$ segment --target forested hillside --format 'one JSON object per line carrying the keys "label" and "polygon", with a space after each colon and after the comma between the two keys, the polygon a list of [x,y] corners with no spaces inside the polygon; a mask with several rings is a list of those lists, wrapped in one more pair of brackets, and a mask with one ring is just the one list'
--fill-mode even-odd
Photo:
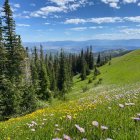
{"label": "forested hillside", "polygon": [[13,14],[9,4],[9,0],[5,0],[3,8],[3,15],[0,19],[0,87],[0,98],[1,96],[0,105],[0,120],[4,120],[21,115],[34,111],[37,107],[43,107],[39,103],[42,101],[50,101],[54,98],[58,98],[64,100],[65,100],[65,95],[70,91],[73,84],[73,77],[79,73],[81,80],[85,80],[92,70],[95,69],[95,76],[100,73],[97,68],[98,67],[106,63],[111,60],[111,56],[103,56],[103,57],[99,54],[97,61],[97,66],[95,65],[93,51],[92,46],[88,47],[86,51],[82,50],[79,54],[71,54],[65,53],[61,48],[61,51],[55,55],[49,54],[44,55],[43,46],[40,45],[40,51],[36,47],[32,49],[30,54],[28,48],[25,49],[22,45],[20,36],[16,34],[15,30],[16,30],[15,22],[13,18]]}

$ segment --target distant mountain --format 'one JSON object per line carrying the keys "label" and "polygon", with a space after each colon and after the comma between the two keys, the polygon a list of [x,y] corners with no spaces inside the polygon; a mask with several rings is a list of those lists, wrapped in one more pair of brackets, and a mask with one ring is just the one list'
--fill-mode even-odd
{"label": "distant mountain", "polygon": [[33,48],[34,46],[39,47],[41,44],[44,48],[44,50],[51,52],[56,52],[62,48],[67,52],[76,53],[78,53],[82,48],[85,49],[87,48],[85,47],[92,45],[94,50],[94,52],[105,51],[103,50],[120,49],[125,49],[130,50],[139,49],[140,47],[140,40],[136,39],[133,39],[129,40],[95,40],[79,41],[57,41],[41,42],[25,42],[22,44],[26,47]]}

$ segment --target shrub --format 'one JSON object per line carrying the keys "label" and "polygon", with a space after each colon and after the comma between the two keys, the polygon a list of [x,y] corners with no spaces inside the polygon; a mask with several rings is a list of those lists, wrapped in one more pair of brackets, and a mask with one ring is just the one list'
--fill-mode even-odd
{"label": "shrub", "polygon": [[83,93],[87,91],[88,89],[88,87],[86,86],[82,88]]}
{"label": "shrub", "polygon": [[89,79],[88,81],[88,85],[89,84],[93,82],[92,79]]}

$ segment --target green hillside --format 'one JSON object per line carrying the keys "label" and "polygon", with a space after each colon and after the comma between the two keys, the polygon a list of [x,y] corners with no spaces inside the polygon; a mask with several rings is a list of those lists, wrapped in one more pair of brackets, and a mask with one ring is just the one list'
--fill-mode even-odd
{"label": "green hillside", "polygon": [[[88,83],[89,79],[93,79],[93,71],[84,82],[80,80],[79,76],[74,77],[74,83],[71,92],[66,96],[66,101],[62,101],[55,99],[49,102],[45,103],[46,107],[28,115],[22,117],[10,119],[9,121],[3,122],[0,123],[0,140],[58,140],[62,139],[67,140],[107,140],[140,140],[140,134],[139,132],[140,128],[139,113],[140,103],[139,104],[140,97],[140,85],[139,81],[140,77],[140,50],[137,50],[125,55],[121,57],[115,58],[111,61],[111,65],[106,65],[100,68],[101,74],[94,80],[90,83]],[[99,78],[103,78],[102,84],[95,85]]]}
{"label": "green hillside", "polygon": [[137,51],[134,51],[123,56],[116,58],[111,61],[111,65],[108,65],[108,64],[100,68],[102,74],[101,75],[102,79],[103,77],[103,83],[108,84],[125,84],[138,82],[140,79],[140,50],[135,50]]}

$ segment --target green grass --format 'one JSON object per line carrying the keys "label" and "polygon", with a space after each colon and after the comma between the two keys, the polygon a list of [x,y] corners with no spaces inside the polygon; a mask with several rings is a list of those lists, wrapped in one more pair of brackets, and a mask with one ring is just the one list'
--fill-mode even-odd
{"label": "green grass", "polygon": [[[3,122],[0,123],[0,140],[51,140],[54,138],[59,138],[63,139],[63,135],[65,134],[71,137],[72,140],[81,140],[85,138],[89,140],[104,140],[110,138],[116,140],[140,140],[140,134],[139,132],[140,128],[140,122],[135,122],[131,117],[137,117],[137,113],[140,113],[140,81],[139,83],[140,75],[140,51],[138,50],[121,57],[113,59],[111,65],[106,65],[100,68],[101,74],[98,78],[88,85],[88,80],[93,78],[93,71],[85,81],[80,81],[79,76],[74,77],[74,83],[71,92],[67,96],[67,101],[62,101],[55,99],[50,103],[46,103],[48,107],[38,110],[31,114],[22,117],[10,119],[9,121]],[[76,123],[86,131],[82,134],[75,126]],[[99,78],[103,78],[103,83],[95,87],[94,85],[98,80]],[[134,103],[134,106],[124,106],[124,108],[120,108],[119,104],[125,105],[125,103]],[[100,122],[98,127],[93,126],[92,123],[94,121]],[[108,130],[101,130],[101,125],[107,126]],[[32,120],[37,124],[29,128],[29,124],[32,124]],[[87,91],[83,92],[83,87],[87,87]],[[67,115],[69,115],[73,118],[70,120]]]}
{"label": "green grass", "polygon": [[100,69],[102,74],[101,76],[103,79],[103,83],[106,84],[118,84],[122,85],[123,84],[134,83],[140,81],[140,50],[136,50],[121,57],[116,58],[111,61],[111,65],[108,65],[108,64],[104,66]]}

